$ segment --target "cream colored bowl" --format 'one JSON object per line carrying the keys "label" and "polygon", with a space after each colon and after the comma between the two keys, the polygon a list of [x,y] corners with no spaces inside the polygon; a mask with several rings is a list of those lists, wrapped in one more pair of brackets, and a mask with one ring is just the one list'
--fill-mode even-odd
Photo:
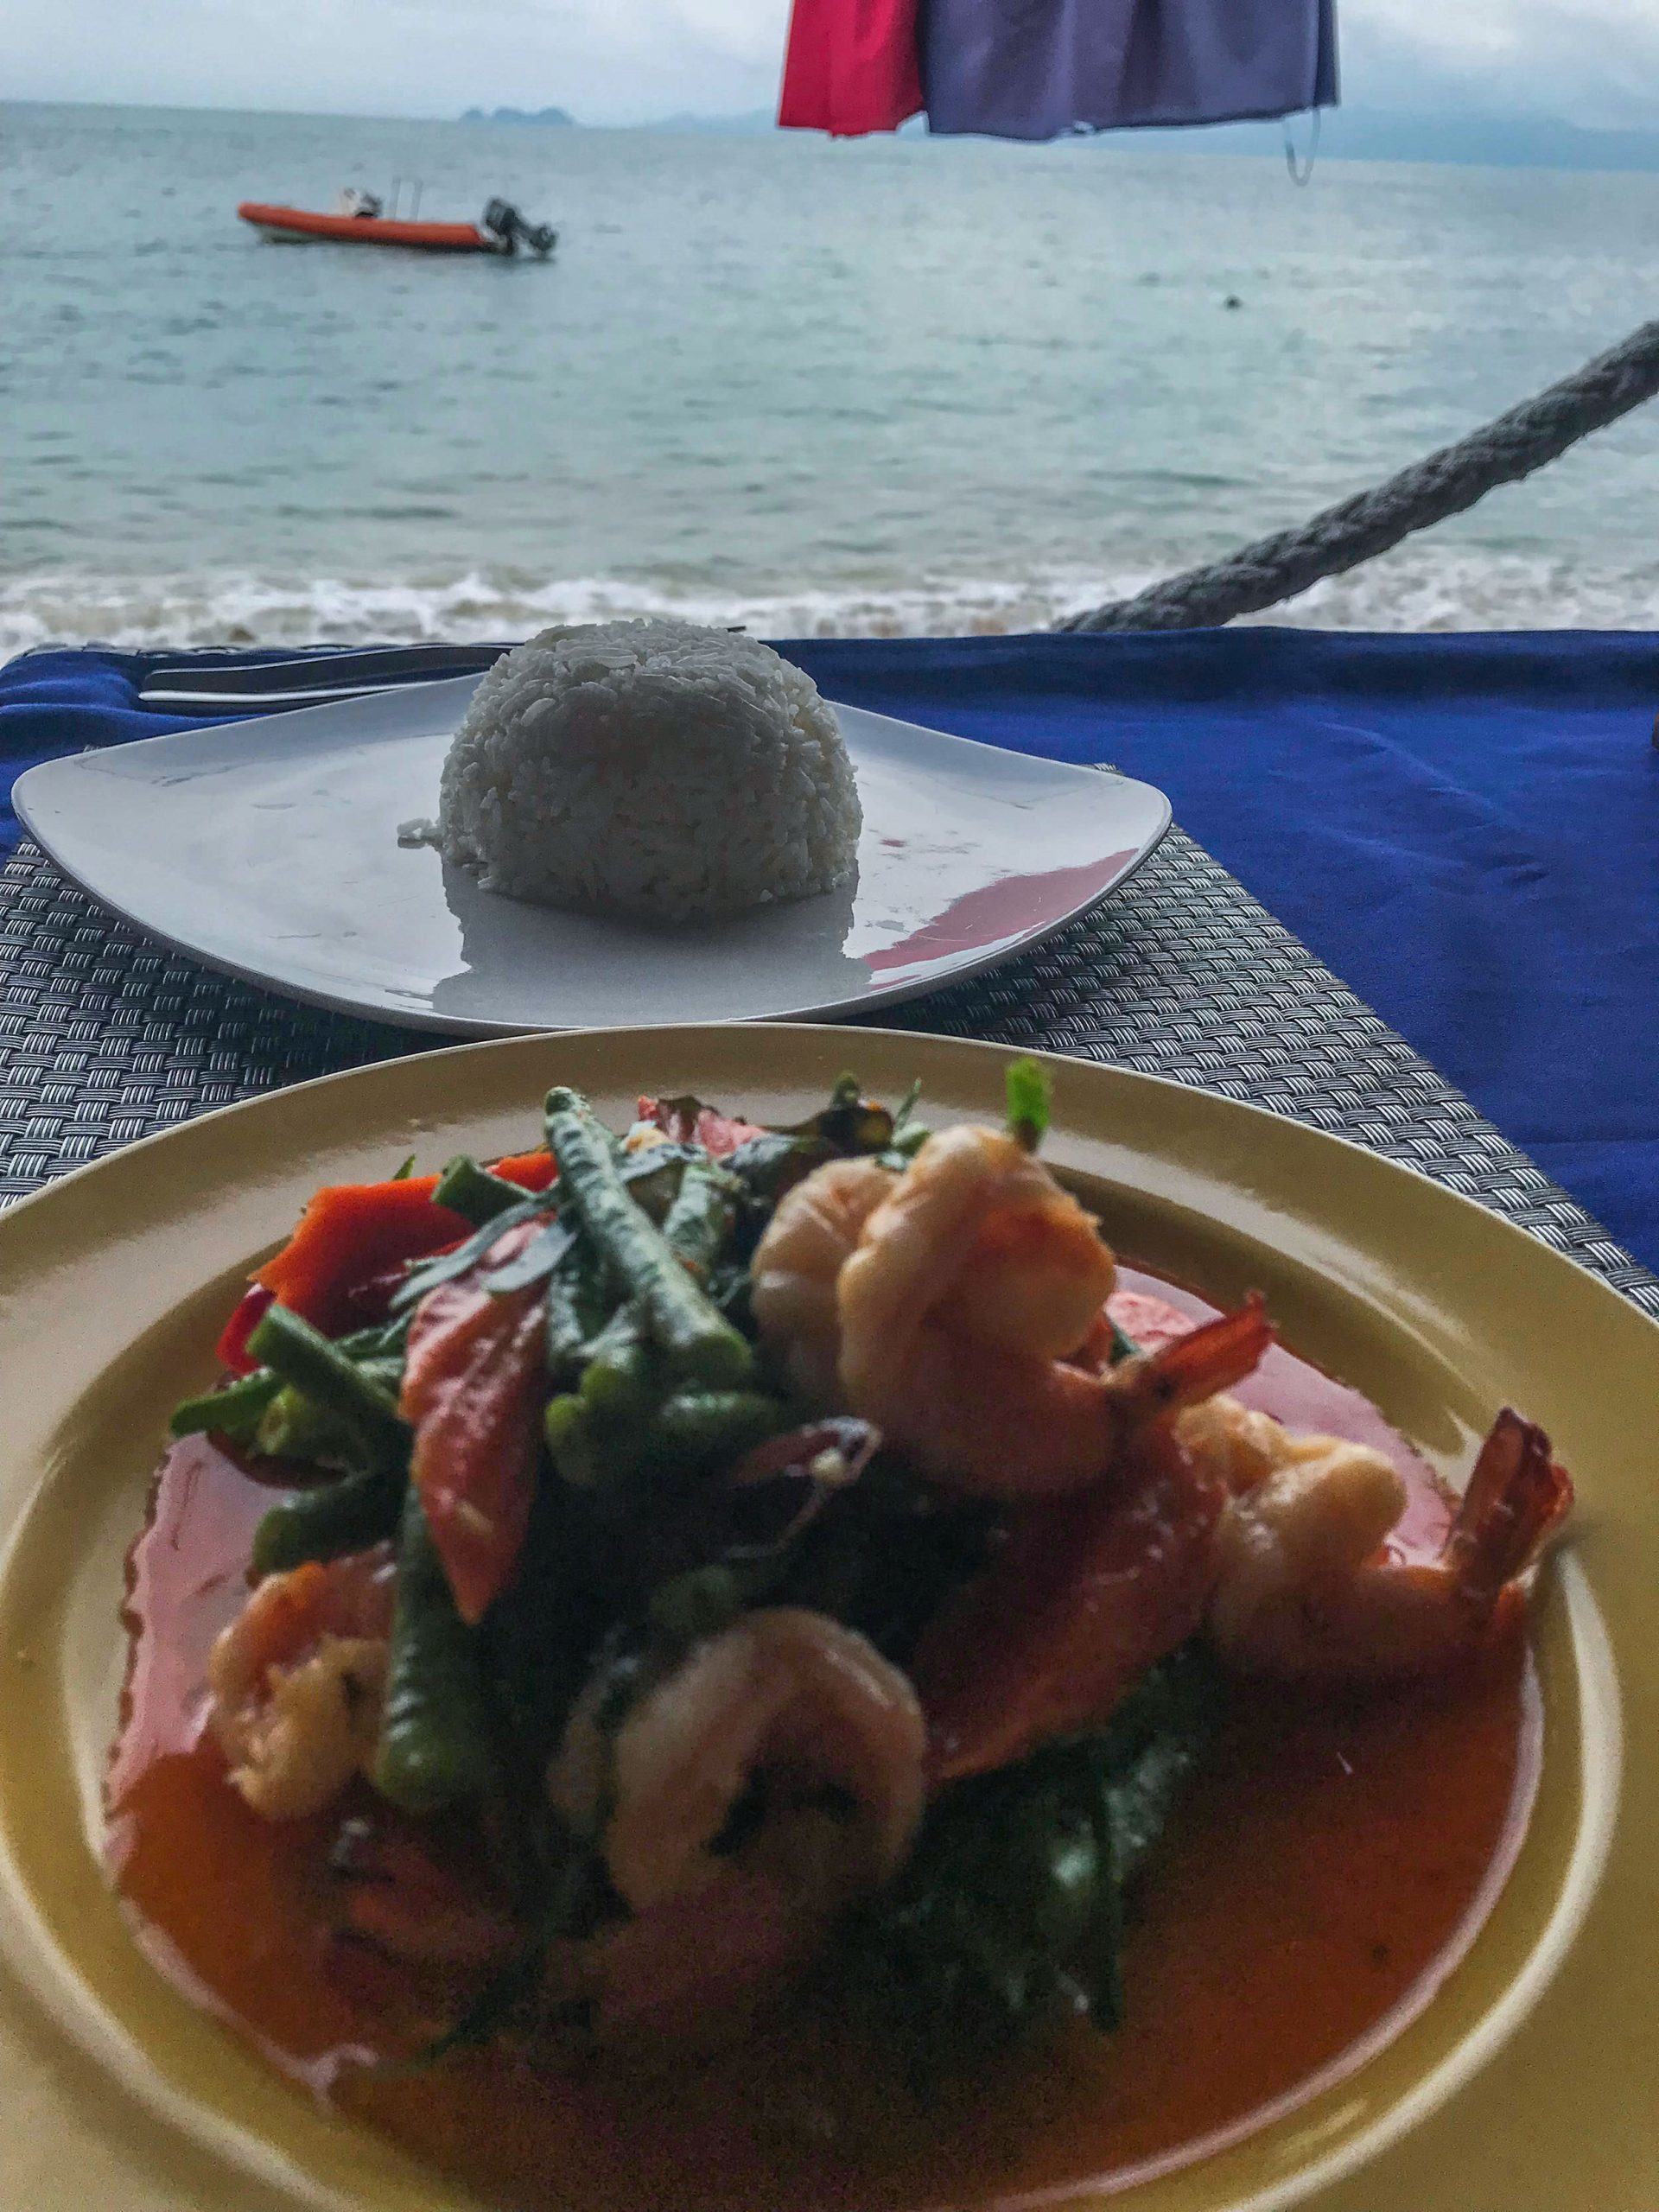
{"label": "cream colored bowl", "polygon": [[[1483,1210],[1351,1147],[1260,1112],[1140,1076],[1057,1059],[1052,1160],[1077,1178],[1122,1250],[1224,1299],[1261,1286],[1292,1344],[1367,1393],[1440,1465],[1460,1472],[1496,1407],[1511,1401],[1549,1428],[1580,1485],[1573,1541],[1543,1576],[1536,1626],[1548,1730],[1541,1795],[1517,1866],[1474,1947],[1426,2012],[1358,2071],[1229,2150],[1113,2199],[1126,2212],[1243,2212],[1308,2201],[1332,2212],[1634,2212],[1659,2202],[1659,2137],[1649,2111],[1659,2055],[1659,1920],[1650,1904],[1659,1853],[1659,1494],[1654,1435],[1659,1398],[1659,1331],[1610,1289]],[[214,1331],[251,1262],[281,1239],[315,1186],[385,1173],[413,1150],[424,1168],[462,1148],[489,1155],[536,1141],[539,1096],[555,1079],[586,1089],[608,1119],[626,1120],[639,1090],[691,1090],[773,1121],[810,1112],[844,1065],[891,1096],[920,1074],[930,1119],[1000,1117],[1003,1051],[885,1032],[726,1027],[592,1033],[514,1040],[373,1066],[216,1114],[73,1175],[0,1219],[0,2200],[25,2212],[180,2212],[182,2207],[437,2207],[454,2192],[378,2138],[321,2112],[165,1983],[135,1948],[99,1871],[99,1792],[122,1666],[121,1573],[170,1404],[211,1378]]]}

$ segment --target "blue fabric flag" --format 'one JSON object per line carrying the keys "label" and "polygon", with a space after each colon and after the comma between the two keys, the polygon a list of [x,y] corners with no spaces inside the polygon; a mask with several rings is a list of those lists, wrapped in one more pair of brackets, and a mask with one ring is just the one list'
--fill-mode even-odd
{"label": "blue fabric flag", "polygon": [[1191,124],[1277,117],[1338,101],[1334,0],[926,0],[922,13],[922,78],[930,130],[949,134],[981,133],[1020,139],[1047,139],[1079,129]]}

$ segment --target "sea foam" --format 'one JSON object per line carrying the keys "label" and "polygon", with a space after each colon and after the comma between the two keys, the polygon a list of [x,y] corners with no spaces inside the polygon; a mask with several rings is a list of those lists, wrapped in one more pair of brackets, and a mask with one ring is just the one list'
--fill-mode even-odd
{"label": "sea foam", "polygon": [[[935,575],[885,583],[811,582],[773,593],[687,591],[626,579],[582,577],[536,582],[518,572],[474,569],[445,578],[289,577],[239,571],[130,577],[65,568],[0,581],[0,652],[9,654],[47,645],[99,643],[127,650],[518,639],[555,621],[597,621],[657,613],[737,626],[772,637],[996,634],[1046,629],[1075,610],[1133,592],[1180,563],[1124,563],[1096,574],[1052,573],[1023,580]],[[1325,628],[1428,631],[1568,627],[1642,628],[1659,626],[1659,562],[1619,569],[1574,560],[1423,548],[1405,550],[1325,582],[1259,619]]]}

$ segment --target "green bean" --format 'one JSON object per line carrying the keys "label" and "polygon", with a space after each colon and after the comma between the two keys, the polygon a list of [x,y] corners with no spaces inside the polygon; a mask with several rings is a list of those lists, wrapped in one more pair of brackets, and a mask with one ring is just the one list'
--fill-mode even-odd
{"label": "green bean", "polygon": [[508,1211],[523,1204],[526,1194],[523,1188],[492,1173],[468,1155],[457,1155],[447,1164],[433,1192],[434,1202],[461,1215],[477,1229],[492,1222]]}
{"label": "green bean", "polygon": [[566,1088],[555,1088],[546,1101],[548,1139],[558,1161],[563,1193],[624,1291],[638,1300],[646,1332],[661,1352],[672,1378],[715,1388],[741,1384],[753,1370],[753,1354],[743,1337],[724,1319],[628,1194],[617,1169],[608,1138],[583,1102]]}
{"label": "green bean", "polygon": [[658,1355],[645,1339],[634,1309],[625,1304],[587,1344],[575,1389],[555,1395],[545,1410],[544,1431],[556,1466],[567,1480],[582,1487],[614,1485],[626,1480],[645,1456],[661,1395]]}
{"label": "green bean", "polygon": [[378,1470],[356,1471],[339,1480],[302,1491],[270,1509],[257,1525],[252,1544],[252,1565],[257,1576],[287,1570],[307,1561],[365,1548],[393,1534],[397,1524],[401,1491],[397,1481]]}
{"label": "green bean", "polygon": [[283,1384],[264,1412],[251,1438],[254,1449],[262,1455],[277,1459],[361,1467],[365,1458],[359,1440],[340,1423],[335,1415],[290,1384]]}
{"label": "green bean", "polygon": [[649,1417],[660,1394],[657,1388],[657,1363],[646,1341],[639,1313],[632,1304],[624,1304],[590,1343],[580,1383],[581,1398],[599,1415],[615,1423],[639,1422]]}
{"label": "green bean", "polygon": [[548,1282],[546,1318],[548,1372],[556,1389],[577,1380],[591,1340],[605,1325],[603,1274],[589,1239],[579,1236],[563,1258]]}
{"label": "green bean", "polygon": [[584,1486],[591,1478],[591,1422],[589,1412],[575,1392],[565,1392],[554,1395],[544,1408],[543,1427],[546,1446],[557,1470],[570,1480]]}
{"label": "green bean", "polygon": [[[286,1389],[282,1377],[264,1366],[179,1403],[169,1418],[169,1431],[175,1438],[206,1432],[219,1433],[241,1442],[252,1439],[267,1411]],[[407,1320],[374,1325],[337,1341],[335,1349],[359,1363],[367,1363],[372,1379],[381,1382],[394,1394],[400,1382]]]}
{"label": "green bean", "polygon": [[169,1420],[170,1433],[176,1438],[205,1432],[216,1432],[238,1440],[251,1434],[264,1413],[282,1388],[280,1377],[262,1369],[211,1392],[182,1401],[175,1409]]}
{"label": "green bean", "polygon": [[[364,1454],[360,1438],[334,1413],[289,1383],[283,1383],[265,1408],[252,1436],[254,1449],[267,1456],[350,1466],[361,1465]],[[378,1387],[395,1402],[400,1390],[404,1364],[403,1349],[386,1353],[387,1331],[371,1328],[335,1342],[335,1350],[348,1357],[365,1382]]]}
{"label": "green bean", "polygon": [[385,1702],[372,1779],[382,1795],[406,1812],[427,1815],[460,1799],[480,1796],[492,1780],[491,1733],[475,1631],[462,1621],[454,1605],[416,1488],[411,1484],[406,1492],[400,1531],[393,1625]]}
{"label": "green bean", "polygon": [[635,1202],[655,1224],[662,1225],[677,1194],[688,1160],[702,1155],[684,1146],[665,1143],[621,1156],[618,1161],[619,1176]]}
{"label": "green bean", "polygon": [[677,1467],[689,1470],[733,1463],[766,1438],[781,1433],[788,1427],[788,1417],[777,1401],[753,1391],[685,1392],[670,1397],[658,1409],[650,1430],[652,1456],[671,1461]]}
{"label": "green bean", "polygon": [[339,1346],[286,1306],[272,1305],[249,1337],[249,1353],[339,1421],[375,1465],[404,1464],[410,1448],[410,1432],[398,1415],[393,1398]]}
{"label": "green bean", "polygon": [[623,1438],[608,1432],[601,1416],[578,1394],[566,1393],[551,1398],[544,1413],[543,1427],[550,1455],[559,1474],[574,1487],[588,1491],[609,1487],[626,1478],[634,1466],[634,1450]]}
{"label": "green bean", "polygon": [[709,1160],[692,1160],[684,1166],[677,1192],[662,1225],[663,1240],[699,1284],[705,1287],[733,1229],[735,1217],[732,1180]]}

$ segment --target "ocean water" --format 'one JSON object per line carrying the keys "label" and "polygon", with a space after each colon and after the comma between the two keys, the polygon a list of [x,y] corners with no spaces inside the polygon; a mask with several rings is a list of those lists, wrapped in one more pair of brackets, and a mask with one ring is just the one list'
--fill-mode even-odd
{"label": "ocean water", "polygon": [[[543,620],[668,607],[773,632],[945,632],[1029,627],[1298,519],[1445,442],[1614,340],[1645,315],[1659,178],[1325,162],[1300,190],[1279,162],[1077,143],[1045,149],[910,139],[866,143],[168,111],[0,106],[0,650],[57,639],[189,643],[518,635]],[[1659,415],[1649,410],[1418,544],[1294,602],[1294,620],[1355,626],[1639,626],[1659,620]],[[266,244],[233,218],[243,197],[326,207],[347,181],[389,193],[393,177],[423,180],[423,214],[472,219],[493,192],[562,229],[551,264]]]}

